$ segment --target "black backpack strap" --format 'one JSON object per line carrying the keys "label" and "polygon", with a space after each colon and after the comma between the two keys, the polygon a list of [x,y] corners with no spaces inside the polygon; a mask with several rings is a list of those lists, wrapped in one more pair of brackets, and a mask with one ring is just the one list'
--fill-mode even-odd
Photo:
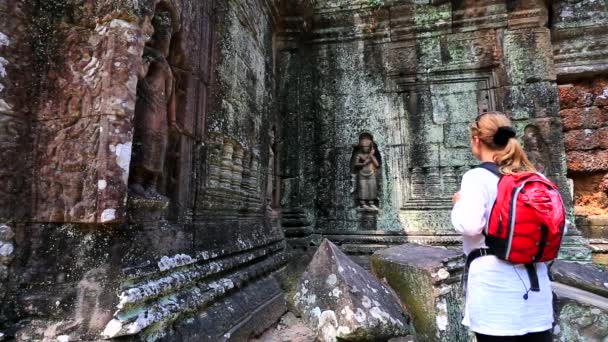
{"label": "black backpack strap", "polygon": [[[482,162],[478,167],[478,168],[482,168],[492,173],[498,177],[500,182],[500,180],[502,176],[496,163],[488,162]],[[484,236],[486,235],[486,231],[485,228],[482,232]],[[494,205],[493,204],[492,209],[493,210],[494,209]]]}
{"label": "black backpack strap", "polygon": [[524,264],[527,271],[530,281],[530,291],[539,292],[540,290],[539,282],[535,267],[535,264],[532,263]]}
{"label": "black backpack strap", "polygon": [[485,162],[481,164],[477,167],[485,169],[491,172],[498,177],[501,178],[502,176],[497,165],[497,164],[490,162]]}
{"label": "black backpack strap", "polygon": [[480,248],[472,251],[467,255],[465,257],[465,263],[463,272],[461,276],[461,289],[464,289],[466,293],[466,285],[468,281],[468,272],[472,261],[479,257],[489,255],[493,255],[492,251],[488,248]]}

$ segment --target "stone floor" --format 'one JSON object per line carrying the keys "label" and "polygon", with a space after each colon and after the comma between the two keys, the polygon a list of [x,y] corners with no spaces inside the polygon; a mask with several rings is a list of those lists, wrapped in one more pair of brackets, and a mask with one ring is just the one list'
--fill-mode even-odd
{"label": "stone floor", "polygon": [[[305,325],[303,321],[292,313],[288,312],[280,319],[276,326],[264,332],[262,335],[250,340],[249,342],[315,342],[315,333]],[[389,342],[416,342],[413,338],[408,336],[408,337],[395,338],[388,341]]]}
{"label": "stone floor", "polygon": [[311,342],[315,341],[315,333],[306,326],[303,321],[290,312],[289,312],[283,316],[275,327],[267,330],[260,336],[249,341],[253,342]]}

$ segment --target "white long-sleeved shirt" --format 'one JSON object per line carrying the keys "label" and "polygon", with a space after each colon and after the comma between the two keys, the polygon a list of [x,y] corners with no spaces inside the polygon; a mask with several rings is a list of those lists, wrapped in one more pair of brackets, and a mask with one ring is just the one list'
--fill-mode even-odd
{"label": "white long-sleeved shirt", "polygon": [[[524,265],[515,265],[501,260],[494,256],[484,256],[476,259],[472,262],[469,269],[464,317],[462,323],[477,333],[496,336],[508,336],[523,335],[527,333],[544,331],[552,328],[553,316],[551,287],[546,265],[538,262],[536,266],[541,292],[528,292],[528,300],[522,297],[530,287],[530,282]],[[460,192],[460,199],[454,206],[451,213],[452,224],[463,237],[463,249],[467,255],[474,249],[487,247],[483,233],[496,197],[498,177],[489,171],[481,168],[475,168],[465,173],[462,180]]]}

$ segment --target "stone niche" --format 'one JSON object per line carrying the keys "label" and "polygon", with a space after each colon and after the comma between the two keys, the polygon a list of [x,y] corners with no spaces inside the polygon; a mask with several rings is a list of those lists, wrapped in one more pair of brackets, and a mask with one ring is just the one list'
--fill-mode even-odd
{"label": "stone niche", "polygon": [[[458,189],[462,174],[478,164],[469,150],[469,127],[477,115],[486,111],[498,110],[510,115],[526,149],[564,191],[565,198],[570,201],[565,163],[551,31],[547,26],[551,9],[542,1],[432,2],[428,3],[387,1],[377,8],[364,1],[317,1],[298,14],[290,13],[278,38],[278,68],[281,79],[278,90],[280,112],[284,113],[283,128],[290,135],[284,141],[283,184],[283,202],[285,210],[302,209],[316,233],[341,242],[343,247],[363,251],[406,241],[437,244],[458,244],[459,240],[449,221],[452,194]],[[349,194],[351,143],[355,135],[364,130],[371,131],[382,155],[381,193],[375,231],[361,229],[361,218],[354,214]],[[589,257],[581,251],[580,258]]]}
{"label": "stone niche", "polygon": [[406,89],[404,95],[409,104],[408,117],[409,140],[402,142],[409,147],[402,172],[405,185],[402,192],[400,216],[407,232],[416,235],[442,235],[449,234],[453,231],[449,218],[449,211],[452,207],[451,198],[454,192],[458,191],[462,175],[477,164],[470,151],[469,144],[469,128],[477,115],[496,109],[495,77],[493,73],[476,72],[471,74],[461,73],[453,79],[446,79],[445,75],[439,74],[426,81],[419,80],[412,83],[406,82],[398,84]]}

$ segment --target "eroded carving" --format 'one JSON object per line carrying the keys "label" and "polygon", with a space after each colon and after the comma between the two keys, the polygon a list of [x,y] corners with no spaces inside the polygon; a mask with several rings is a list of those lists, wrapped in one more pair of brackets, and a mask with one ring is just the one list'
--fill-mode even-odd
{"label": "eroded carving", "polygon": [[459,184],[459,179],[464,171],[469,167],[449,166],[442,167],[415,167],[409,170],[410,198],[416,200],[417,202],[436,199],[445,199],[449,198],[457,191]]}
{"label": "eroded carving", "polygon": [[546,174],[551,174],[550,165],[549,149],[543,138],[539,128],[533,125],[530,125],[525,128],[523,137],[525,150],[529,159],[534,165],[539,172]]}
{"label": "eroded carving", "polygon": [[143,47],[143,33],[138,25],[119,19],[113,19],[99,24],[93,29],[77,27],[66,28],[64,45],[67,53],[61,64],[54,66],[49,80],[54,86],[41,96],[41,105],[37,116],[35,180],[35,219],[48,222],[115,222],[123,219],[131,150],[132,132],[131,120],[135,105],[136,73]]}
{"label": "eroded carving", "polygon": [[266,192],[266,198],[267,208],[271,211],[279,206],[279,186],[280,182],[277,175],[278,169],[278,161],[277,146],[275,134],[275,130],[274,126],[270,132],[269,154],[268,159],[268,176]]}
{"label": "eroded carving", "polygon": [[206,141],[208,154],[207,165],[207,182],[201,189],[202,193],[202,200],[198,202],[197,207],[204,210],[213,210],[207,214],[218,214],[217,208],[221,208],[226,215],[236,215],[237,210],[241,214],[256,212],[262,209],[261,205],[266,192],[260,188],[260,153],[258,148],[249,149],[231,137],[217,132],[212,132]]}

